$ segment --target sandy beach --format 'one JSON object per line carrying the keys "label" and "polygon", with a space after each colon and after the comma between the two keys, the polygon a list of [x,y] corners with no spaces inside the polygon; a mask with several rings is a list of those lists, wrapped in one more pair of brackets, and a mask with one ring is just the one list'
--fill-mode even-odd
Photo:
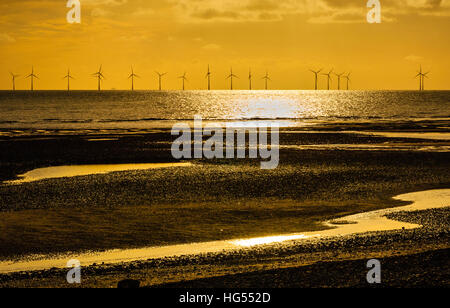
{"label": "sandy beach", "polygon": [[[169,131],[159,130],[155,132],[102,134],[54,134],[44,137],[31,135],[2,137],[0,173],[4,184],[0,186],[1,246],[1,260],[26,260],[38,255],[56,256],[61,254],[174,245],[320,231],[329,228],[323,222],[354,214],[407,205],[406,201],[392,199],[401,194],[449,187],[449,153],[436,148],[448,146],[448,140],[400,136],[402,131],[430,131],[442,130],[443,123],[429,121],[396,126],[398,135],[391,137],[359,133],[354,130],[382,132],[392,131],[392,123],[381,125],[359,123],[287,128],[282,130],[280,144],[294,147],[280,147],[280,167],[268,172],[260,170],[258,162],[251,160],[192,160],[189,167],[178,168],[170,153],[171,136]],[[136,277],[146,286],[159,286],[174,282],[176,287],[193,286],[235,286],[230,281],[247,281],[250,287],[306,286],[306,278],[295,282],[285,278],[271,283],[271,269],[285,268],[284,276],[299,271],[310,271],[308,266],[326,268],[330,262],[338,264],[336,268],[351,266],[355,261],[375,257],[402,264],[422,253],[439,263],[448,252],[448,208],[395,216],[401,221],[417,223],[428,217],[423,229],[347,236],[342,239],[253,249],[246,253],[217,253],[209,255],[91,266],[84,270],[89,274],[82,286],[114,287],[121,278]],[[133,163],[162,164],[165,168],[121,171],[113,169],[74,177],[41,179],[15,184],[8,183],[19,175],[41,168],[98,164],[114,166]],[[2,286],[69,286],[61,283],[61,270],[54,269],[29,273],[13,273],[0,275]],[[332,149],[336,144],[359,145],[358,149]],[[373,150],[370,145],[392,145],[390,150]],[[427,285],[427,281],[410,278],[410,285]],[[314,286],[326,285],[326,278],[319,275]],[[309,145],[325,145],[326,149],[302,149]],[[255,273],[263,273],[268,280],[252,278]],[[350,280],[347,285],[362,285]],[[337,282],[330,282],[329,286],[339,286]],[[448,285],[444,278],[439,286]],[[397,150],[405,146],[409,150]],[[429,274],[436,270],[430,267]]]}

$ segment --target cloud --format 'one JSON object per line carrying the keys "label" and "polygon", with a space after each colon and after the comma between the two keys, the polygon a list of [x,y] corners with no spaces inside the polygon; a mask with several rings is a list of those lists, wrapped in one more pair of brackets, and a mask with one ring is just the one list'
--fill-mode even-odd
{"label": "cloud", "polygon": [[94,8],[91,12],[91,16],[94,17],[104,17],[110,15],[110,12],[101,8]]}
{"label": "cloud", "polygon": [[[185,22],[208,22],[212,21],[235,22],[245,22],[278,21],[293,15],[304,15],[307,21],[313,23],[365,23],[368,10],[366,6],[367,1],[363,0],[286,0],[282,1],[274,0],[219,0],[215,1],[205,0],[169,0],[173,5],[181,20]],[[381,0],[383,18],[383,22],[395,21],[397,16],[410,14],[421,15],[450,16],[450,0]]]}
{"label": "cloud", "polygon": [[409,55],[404,58],[406,61],[415,62],[419,62],[425,59],[423,57],[412,54],[410,55]]}
{"label": "cloud", "polygon": [[209,44],[205,45],[201,48],[205,50],[210,50],[210,51],[214,50],[218,50],[221,49],[221,46],[216,44]]}
{"label": "cloud", "polygon": [[0,33],[0,43],[2,42],[11,43],[17,41],[14,38],[9,35],[5,33]]}
{"label": "cloud", "polygon": [[128,0],[81,0],[81,5],[94,6],[118,6],[123,5],[128,3]]}

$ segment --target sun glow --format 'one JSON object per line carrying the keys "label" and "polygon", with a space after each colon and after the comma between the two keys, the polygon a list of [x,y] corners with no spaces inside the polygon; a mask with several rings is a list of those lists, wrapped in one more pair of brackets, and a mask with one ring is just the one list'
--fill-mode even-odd
{"label": "sun glow", "polygon": [[279,243],[287,241],[297,240],[311,238],[315,236],[307,236],[303,234],[297,234],[299,235],[279,236],[273,236],[256,238],[240,240],[235,241],[231,242],[233,244],[237,246],[246,247],[251,247],[260,245],[264,245],[276,243]]}

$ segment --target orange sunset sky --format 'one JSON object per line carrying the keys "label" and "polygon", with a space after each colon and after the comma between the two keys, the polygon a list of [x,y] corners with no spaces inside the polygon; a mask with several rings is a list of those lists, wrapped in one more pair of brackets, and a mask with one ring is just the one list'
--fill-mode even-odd
{"label": "orange sunset sky", "polygon": [[[353,72],[352,89],[418,89],[418,80],[413,78],[420,65],[431,72],[426,89],[450,89],[450,0],[382,0],[382,24],[367,24],[367,0],[81,0],[82,24],[68,24],[66,20],[66,0],[1,0],[0,7],[0,89],[11,89],[10,71],[22,75],[17,81],[17,89],[29,89],[29,80],[22,78],[30,73],[32,64],[40,79],[36,83],[36,89],[65,89],[66,83],[62,78],[69,68],[76,79],[72,83],[72,89],[96,89],[96,80],[91,76],[102,63],[106,79],[103,84],[103,89],[129,89],[130,66],[134,65],[136,73],[142,77],[136,81],[136,89],[157,89],[158,82],[155,70],[168,73],[163,82],[164,89],[180,89],[181,81],[176,78],[186,71],[189,81],[187,89],[205,89],[207,64],[211,64],[214,89],[227,89],[230,83],[225,79],[231,66],[240,79],[235,80],[235,89],[248,89],[247,77],[250,66],[254,72],[254,88],[263,88],[263,76],[267,68],[273,80],[269,86],[273,89],[310,89],[314,87],[313,76],[308,69],[333,68],[339,72]],[[319,85],[322,90],[326,86],[325,77],[321,76]],[[333,88],[337,86],[334,77]]]}

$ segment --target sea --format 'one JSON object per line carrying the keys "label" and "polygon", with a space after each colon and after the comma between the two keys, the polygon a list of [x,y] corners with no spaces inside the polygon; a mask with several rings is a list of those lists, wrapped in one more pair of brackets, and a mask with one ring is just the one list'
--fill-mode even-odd
{"label": "sea", "polygon": [[450,91],[270,91],[100,91],[15,91],[0,91],[0,133],[14,131],[18,134],[31,131],[44,133],[50,130],[64,130],[70,132],[78,132],[84,130],[98,130],[114,132],[122,130],[142,130],[158,128],[170,128],[175,122],[190,121],[196,116],[200,116],[206,121],[222,122],[233,121],[247,122],[275,120],[291,125],[331,122],[391,122],[431,120],[450,120]]}

